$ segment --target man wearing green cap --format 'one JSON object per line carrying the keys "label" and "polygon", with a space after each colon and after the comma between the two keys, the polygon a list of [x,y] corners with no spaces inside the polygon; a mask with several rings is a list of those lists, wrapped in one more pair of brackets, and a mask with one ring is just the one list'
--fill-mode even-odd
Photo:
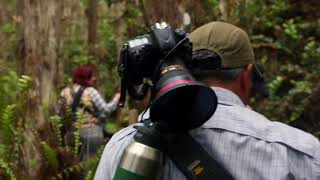
{"label": "man wearing green cap", "polygon": [[[210,86],[215,92],[218,98],[218,108],[212,117],[200,127],[189,132],[193,137],[207,152],[237,180],[288,180],[297,179],[320,180],[320,143],[316,138],[309,134],[279,122],[272,122],[260,114],[247,107],[247,99],[256,92],[264,96],[269,96],[260,69],[255,63],[253,50],[250,41],[246,32],[231,24],[220,22],[212,22],[198,28],[190,34],[193,45],[193,63],[191,71],[196,78]],[[112,180],[124,149],[131,143],[136,130],[131,126],[117,133],[106,146],[95,176],[95,180]],[[169,180],[185,180],[185,176],[167,156],[164,162],[160,179]],[[147,118],[147,114],[142,118]]]}

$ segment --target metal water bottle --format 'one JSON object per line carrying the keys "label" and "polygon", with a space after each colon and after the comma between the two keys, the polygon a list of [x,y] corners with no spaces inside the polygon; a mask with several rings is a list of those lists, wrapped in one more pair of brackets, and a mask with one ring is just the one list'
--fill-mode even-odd
{"label": "metal water bottle", "polygon": [[113,180],[155,180],[159,172],[160,164],[161,152],[158,147],[160,143],[154,133],[148,132],[150,130],[143,126],[138,128],[138,130],[134,138],[135,139],[132,143],[128,145],[123,154],[115,174]]}

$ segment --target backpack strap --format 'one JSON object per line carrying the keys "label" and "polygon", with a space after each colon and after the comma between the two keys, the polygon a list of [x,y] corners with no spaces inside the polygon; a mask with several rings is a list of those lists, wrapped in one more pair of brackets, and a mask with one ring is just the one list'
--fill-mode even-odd
{"label": "backpack strap", "polygon": [[178,168],[189,180],[235,180],[226,169],[222,166],[212,157],[208,153],[204,148],[187,133],[182,133],[180,134],[175,134],[171,136],[166,136],[165,152],[170,158]]}
{"label": "backpack strap", "polygon": [[76,111],[78,106],[79,106],[81,99],[81,97],[83,93],[86,88],[87,87],[82,86],[81,85],[79,89],[76,93],[75,95],[74,93],[73,100],[73,101],[71,105],[72,116],[72,120],[74,120],[75,122],[76,118]]}

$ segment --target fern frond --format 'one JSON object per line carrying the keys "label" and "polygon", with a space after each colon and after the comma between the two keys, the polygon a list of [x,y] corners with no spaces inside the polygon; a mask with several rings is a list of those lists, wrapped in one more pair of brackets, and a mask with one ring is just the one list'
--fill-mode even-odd
{"label": "fern frond", "polygon": [[0,168],[4,170],[4,171],[8,176],[8,178],[9,176],[11,180],[15,180],[17,179],[8,163],[7,163],[2,159],[0,159]]}
{"label": "fern frond", "polygon": [[9,71],[8,74],[5,75],[0,77],[0,81],[1,87],[0,86],[1,97],[1,101],[5,102],[9,100],[13,101],[17,98],[16,97],[18,90],[18,85],[17,87],[19,77],[18,77],[17,73],[13,71]]}
{"label": "fern frond", "polygon": [[11,138],[13,133],[12,128],[13,130],[13,121],[14,119],[13,110],[15,106],[16,105],[7,105],[3,110],[0,115],[0,132],[1,142],[7,145],[10,145],[11,143]]}
{"label": "fern frond", "polygon": [[57,170],[59,165],[58,160],[56,154],[56,153],[47,143],[43,141],[42,143],[41,141],[41,144],[43,148],[44,154],[48,162],[48,165],[55,170]]}
{"label": "fern frond", "polygon": [[21,159],[20,156],[21,151],[20,147],[21,147],[24,141],[23,130],[24,132],[23,124],[22,120],[19,120],[14,131],[14,137],[13,150],[11,155],[11,159],[12,165],[13,167],[17,167],[18,164]]}
{"label": "fern frond", "polygon": [[85,177],[85,180],[92,180],[94,176],[93,171],[91,170],[89,171],[88,171]]}
{"label": "fern frond", "polygon": [[58,146],[61,147],[62,147],[62,142],[63,142],[61,130],[62,126],[63,126],[61,121],[61,117],[57,116],[52,116],[49,118],[49,122],[52,124],[56,138],[58,142]]}
{"label": "fern frond", "polygon": [[84,168],[84,164],[85,163],[81,162],[79,163],[78,163],[65,169],[60,173],[58,173],[55,177],[55,178],[60,179],[62,179],[64,177],[68,177],[72,174],[74,173],[78,173],[82,172],[83,166]]}
{"label": "fern frond", "polygon": [[30,88],[32,80],[30,76],[24,75],[22,75],[18,80],[18,85],[19,89],[23,92],[25,92]]}
{"label": "fern frond", "polygon": [[73,153],[74,151],[75,156],[78,156],[79,150],[80,147],[82,143],[81,144],[80,135],[80,130],[82,125],[84,121],[85,115],[84,117],[84,112],[83,110],[79,110],[76,112],[77,120],[75,123],[76,130],[75,130],[73,134],[74,134],[74,148]]}
{"label": "fern frond", "polygon": [[86,175],[85,178],[88,179],[92,179],[96,168],[96,167],[91,165],[96,164],[100,163],[99,162],[99,157],[97,156],[92,156],[92,157],[84,161],[82,161],[65,169],[61,172],[56,175],[55,174],[55,179],[61,179],[66,176],[68,177],[72,174],[78,174],[84,171],[84,170],[88,170]]}

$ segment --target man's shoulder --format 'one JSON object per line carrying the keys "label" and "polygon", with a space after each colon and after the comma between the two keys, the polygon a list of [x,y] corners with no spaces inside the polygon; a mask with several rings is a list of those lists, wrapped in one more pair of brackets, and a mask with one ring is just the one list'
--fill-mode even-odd
{"label": "man's shoulder", "polygon": [[142,125],[142,123],[137,123],[135,124],[134,124],[122,129],[112,136],[108,143],[107,144],[108,147],[113,147],[113,146],[118,144],[122,142],[123,141],[127,141],[132,140],[134,135],[136,131],[137,130],[133,127],[136,126]]}
{"label": "man's shoulder", "polygon": [[210,120],[202,127],[207,128],[217,128],[222,129],[240,134],[249,136],[268,142],[286,146],[288,148],[293,149],[305,154],[315,157],[320,158],[320,153],[318,152],[320,148],[319,140],[312,135],[296,128],[292,127],[280,122],[271,121],[264,116],[254,111],[244,107],[238,106],[218,106],[216,113],[212,116]]}

